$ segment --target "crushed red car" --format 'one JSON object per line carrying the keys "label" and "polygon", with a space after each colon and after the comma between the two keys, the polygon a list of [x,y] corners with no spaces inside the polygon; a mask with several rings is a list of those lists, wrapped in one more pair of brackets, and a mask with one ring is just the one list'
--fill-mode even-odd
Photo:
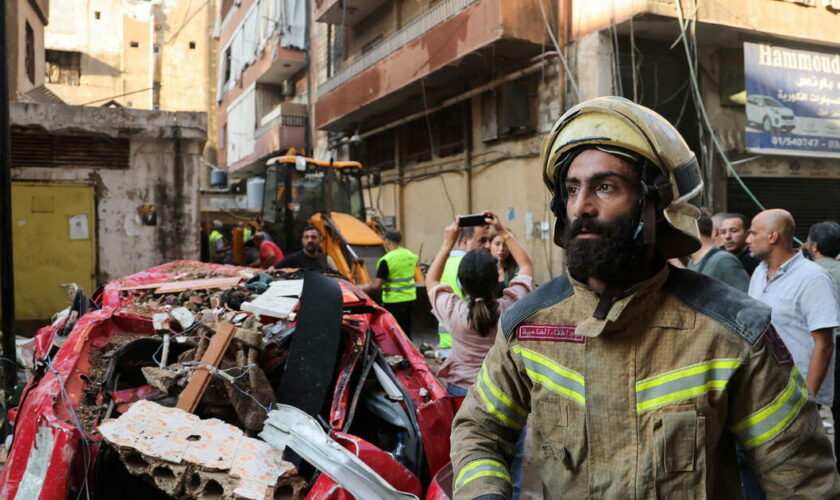
{"label": "crushed red car", "polygon": [[[246,268],[179,260],[114,281],[90,300],[76,300],[64,318],[36,333],[35,371],[10,417],[14,425],[13,441],[0,480],[0,498],[54,499],[75,498],[280,498],[345,499],[380,490],[395,498],[446,498],[451,495],[451,469],[447,467],[451,425],[457,406],[393,318],[348,280],[311,273],[279,271],[267,274]],[[281,469],[260,476],[254,455],[261,456]],[[212,450],[220,456],[209,464],[199,451]]]}

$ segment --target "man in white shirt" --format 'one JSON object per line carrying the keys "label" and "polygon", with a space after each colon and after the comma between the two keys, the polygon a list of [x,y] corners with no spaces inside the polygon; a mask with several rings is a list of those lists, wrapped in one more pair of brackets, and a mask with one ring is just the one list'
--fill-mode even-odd
{"label": "man in white shirt", "polygon": [[833,329],[840,324],[840,305],[838,305],[837,288],[831,277],[818,265],[806,259],[802,253],[793,249],[794,219],[786,210],[775,209],[762,212],[755,216],[749,231],[748,243],[751,254],[762,261],[756,269],[750,280],[749,295],[771,306],[771,321],[794,358],[794,363],[805,378],[809,391],[816,396],[817,403],[831,407],[834,397],[834,377],[826,375],[834,373],[833,338]]}

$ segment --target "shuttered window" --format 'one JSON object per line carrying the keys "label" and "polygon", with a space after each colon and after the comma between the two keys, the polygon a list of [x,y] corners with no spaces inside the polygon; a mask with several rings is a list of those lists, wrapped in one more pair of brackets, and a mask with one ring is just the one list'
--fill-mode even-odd
{"label": "shuttered window", "polygon": [[[796,225],[795,235],[802,240],[806,239],[808,230],[813,224],[827,220],[834,220],[840,222],[840,179],[790,178],[743,178],[746,184],[766,208],[781,208],[789,211],[794,218]],[[759,210],[733,178],[727,180],[727,212],[742,213],[751,219]]]}
{"label": "shuttered window", "polygon": [[12,131],[11,138],[11,167],[71,167],[127,169],[129,165],[129,157],[130,143],[128,139],[81,136],[68,136]]}

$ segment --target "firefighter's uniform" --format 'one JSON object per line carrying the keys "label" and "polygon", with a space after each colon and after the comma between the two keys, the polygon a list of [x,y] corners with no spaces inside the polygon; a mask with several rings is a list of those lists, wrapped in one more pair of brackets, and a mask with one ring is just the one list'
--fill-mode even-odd
{"label": "firefighter's uniform", "polygon": [[[533,436],[545,498],[688,499],[742,497],[734,444],[742,447],[769,498],[840,499],[840,479],[816,406],[784,345],[770,324],[770,308],[732,288],[694,272],[665,266],[651,278],[606,299],[567,275],[554,279],[517,303],[502,316],[498,337],[453,424],[452,445],[455,499],[508,499],[512,492],[510,467],[518,434],[527,421]],[[546,140],[543,156],[546,170],[554,168],[565,144],[593,143],[630,149],[657,163],[669,176],[663,185],[673,185],[674,197],[656,206],[669,224],[669,233],[657,228],[657,246],[665,258],[684,254],[697,239],[695,201],[700,191],[691,184],[700,182],[698,173],[673,174],[695,161],[683,140],[660,147],[664,132],[680,137],[663,118],[627,101],[601,98],[577,106],[564,115]],[[597,116],[596,129],[590,136],[568,132],[568,124],[587,112]],[[645,139],[634,143],[609,123],[617,115]],[[665,162],[649,149],[668,152]],[[548,172],[546,183],[555,184],[554,172]]]}

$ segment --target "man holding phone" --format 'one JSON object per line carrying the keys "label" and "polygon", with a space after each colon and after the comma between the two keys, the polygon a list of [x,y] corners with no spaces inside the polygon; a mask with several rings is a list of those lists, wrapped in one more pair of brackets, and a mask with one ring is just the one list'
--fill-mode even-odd
{"label": "man holding phone", "polygon": [[[492,212],[487,211],[479,214],[459,216],[459,225],[461,229],[458,240],[458,248],[451,251],[445,265],[441,280],[441,284],[449,285],[458,296],[463,300],[463,294],[458,283],[457,274],[461,260],[466,253],[472,250],[479,249],[489,250],[490,246],[489,229],[489,224],[488,220],[492,220]],[[448,357],[452,346],[452,337],[443,324],[438,323],[439,343],[442,359]]]}

